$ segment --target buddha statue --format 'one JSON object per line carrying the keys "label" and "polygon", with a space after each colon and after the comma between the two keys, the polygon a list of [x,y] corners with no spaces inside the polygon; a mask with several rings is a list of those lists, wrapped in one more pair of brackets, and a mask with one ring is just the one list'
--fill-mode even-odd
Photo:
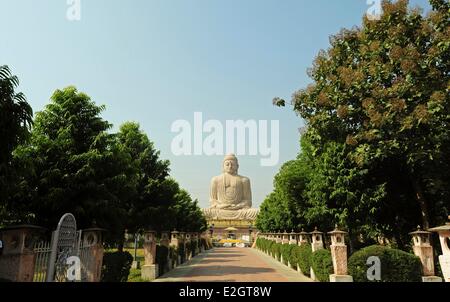
{"label": "buddha statue", "polygon": [[210,193],[210,199],[211,207],[203,210],[205,215],[208,220],[255,220],[259,210],[252,208],[252,199],[251,186],[249,178],[238,175],[238,169],[239,167],[238,160],[234,154],[230,154],[225,157],[223,161],[223,173],[220,175],[213,178],[211,182]]}

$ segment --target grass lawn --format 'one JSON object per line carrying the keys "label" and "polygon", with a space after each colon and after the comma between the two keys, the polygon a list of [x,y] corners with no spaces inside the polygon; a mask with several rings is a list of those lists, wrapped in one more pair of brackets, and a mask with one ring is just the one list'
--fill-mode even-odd
{"label": "grass lawn", "polygon": [[131,269],[130,272],[128,279],[128,282],[148,282],[141,278],[141,270],[139,269]]}

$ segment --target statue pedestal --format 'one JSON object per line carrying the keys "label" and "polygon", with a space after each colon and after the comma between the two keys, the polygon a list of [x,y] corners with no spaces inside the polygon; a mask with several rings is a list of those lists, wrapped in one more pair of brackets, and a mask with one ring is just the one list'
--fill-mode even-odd
{"label": "statue pedestal", "polygon": [[[234,239],[242,240],[244,236],[249,236],[251,230],[253,234],[257,232],[254,228],[255,220],[234,220],[212,219],[207,220],[208,225],[214,225],[213,233],[213,237],[219,239],[228,239],[231,233],[237,237]],[[226,229],[235,227],[236,231],[231,232]],[[249,227],[252,226],[252,229]]]}

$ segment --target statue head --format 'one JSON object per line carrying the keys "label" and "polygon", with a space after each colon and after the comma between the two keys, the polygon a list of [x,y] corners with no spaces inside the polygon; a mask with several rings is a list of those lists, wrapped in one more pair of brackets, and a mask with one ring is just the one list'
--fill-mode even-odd
{"label": "statue head", "polygon": [[228,154],[230,155],[226,155],[223,161],[223,172],[226,173],[234,175],[237,175],[238,170],[239,166],[237,157],[233,154]]}

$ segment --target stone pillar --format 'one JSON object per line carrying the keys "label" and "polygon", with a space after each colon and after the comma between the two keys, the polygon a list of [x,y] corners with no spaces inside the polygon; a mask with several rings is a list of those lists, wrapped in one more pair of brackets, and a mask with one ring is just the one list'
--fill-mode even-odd
{"label": "stone pillar", "polygon": [[449,221],[446,225],[430,229],[429,231],[438,233],[443,254],[439,257],[439,261],[444,278],[445,282],[450,282],[450,215],[449,217]]}
{"label": "stone pillar", "polygon": [[104,254],[103,239],[102,233],[106,230],[97,228],[92,228],[90,229],[86,229],[82,231],[83,239],[83,246],[89,246],[91,254],[93,260],[92,265],[86,265],[86,273],[87,274],[86,278],[87,282],[101,282],[101,274],[103,258]]}
{"label": "stone pillar", "polygon": [[302,231],[299,233],[298,238],[298,245],[301,246],[309,243],[309,235],[310,237],[309,233],[305,232],[303,228]]}
{"label": "stone pillar", "polygon": [[185,238],[186,234],[185,232],[180,232],[179,235],[179,249],[183,249],[183,253],[180,253],[179,262],[181,264],[185,262],[186,262],[186,242]]}
{"label": "stone pillar", "polygon": [[186,261],[189,261],[192,257],[191,245],[191,233],[187,232],[189,233],[185,233],[185,257]]}
{"label": "stone pillar", "polygon": [[38,236],[42,233],[44,229],[40,227],[28,225],[22,225],[5,228],[0,231],[0,240],[2,243],[2,253],[0,256],[0,278],[16,282],[32,282],[34,277],[35,256],[34,249],[34,244],[38,240]]}
{"label": "stone pillar", "polygon": [[[323,239],[323,233],[319,231],[318,232],[317,226],[313,232],[311,232],[312,241],[311,245],[313,254],[316,251],[324,248]],[[316,280],[318,280],[317,279],[314,272],[312,266],[311,269],[311,273],[310,271],[311,279]]]}
{"label": "stone pillar", "polygon": [[289,244],[292,245],[297,245],[297,235],[294,231],[293,229],[290,235],[290,237]]}
{"label": "stone pillar", "polygon": [[434,260],[433,249],[432,245],[430,243],[430,234],[432,233],[426,231],[422,231],[419,225],[417,231],[411,233],[413,242],[413,250],[415,255],[420,258],[422,265],[424,275],[422,278],[423,282],[442,282],[442,278],[435,276]]}
{"label": "stone pillar", "polygon": [[282,235],[282,242],[283,246],[285,244],[289,244],[289,234],[285,231]]}
{"label": "stone pillar", "polygon": [[156,232],[152,231],[145,231],[144,234],[144,251],[145,263],[141,270],[141,275],[142,279],[149,281],[155,280],[158,276],[158,266],[156,263]]}
{"label": "stone pillar", "polygon": [[345,243],[345,236],[346,232],[340,231],[336,225],[335,230],[328,233],[331,237],[331,246],[330,246],[332,257],[334,272],[334,274],[330,275],[330,282],[353,282],[353,277],[348,275],[347,264],[347,247]]}
{"label": "stone pillar", "polygon": [[317,226],[313,232],[311,232],[312,242],[312,251],[314,252],[321,249],[324,249],[323,237],[323,233],[319,231],[318,232]]}
{"label": "stone pillar", "polygon": [[281,235],[282,237],[281,233],[277,233],[276,236],[275,242],[278,243],[282,243],[282,240]]}
{"label": "stone pillar", "polygon": [[179,238],[179,233],[178,231],[175,231],[171,232],[171,238],[170,245],[176,252],[175,259],[177,260],[173,261],[171,257],[171,266],[172,268],[177,267],[178,264],[180,264],[180,258],[178,252],[180,243]]}

